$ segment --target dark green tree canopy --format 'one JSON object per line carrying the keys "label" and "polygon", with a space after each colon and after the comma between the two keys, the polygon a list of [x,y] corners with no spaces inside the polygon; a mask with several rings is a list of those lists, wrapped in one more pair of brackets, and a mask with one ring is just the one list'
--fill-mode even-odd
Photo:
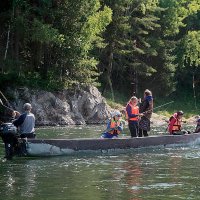
{"label": "dark green tree canopy", "polygon": [[91,84],[99,86],[102,93],[111,93],[113,100],[115,91],[123,93],[128,96],[137,94],[147,88],[151,89],[156,95],[165,96],[181,88],[196,91],[195,95],[199,97],[200,80],[199,76],[200,70],[200,0],[78,0],[11,0],[1,0],[0,5],[0,84],[27,85],[33,87],[40,87],[51,90],[87,85]]}

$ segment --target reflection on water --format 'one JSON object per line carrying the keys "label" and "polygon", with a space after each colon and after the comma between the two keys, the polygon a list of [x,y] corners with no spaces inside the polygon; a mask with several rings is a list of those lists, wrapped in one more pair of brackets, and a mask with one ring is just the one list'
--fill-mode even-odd
{"label": "reflection on water", "polygon": [[[193,146],[195,147],[159,148],[140,149],[125,151],[120,153],[116,152],[97,154],[80,154],[76,156],[69,156],[46,158],[16,158],[11,161],[0,160],[0,195],[2,200],[26,200],[24,199],[41,200],[45,199],[52,200],[87,200],[111,199],[116,200],[160,200],[195,199],[199,198],[200,185],[199,181],[200,177],[199,169],[200,163],[200,159],[199,146]],[[46,128],[42,129],[38,129],[38,136],[41,137],[51,138],[53,135],[58,138],[71,138],[74,134],[78,137],[88,137],[100,135],[104,127],[102,126],[86,126],[84,127],[78,127],[56,128],[53,130]],[[0,155],[2,158],[3,154],[1,147]]]}

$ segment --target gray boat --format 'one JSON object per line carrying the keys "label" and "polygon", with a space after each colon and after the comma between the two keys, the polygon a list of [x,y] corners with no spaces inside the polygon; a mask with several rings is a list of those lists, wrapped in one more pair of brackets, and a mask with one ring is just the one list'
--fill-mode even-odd
{"label": "gray boat", "polygon": [[5,123],[0,126],[0,135],[5,145],[5,157],[9,159],[15,155],[22,156],[47,156],[70,155],[75,154],[83,152],[106,152],[140,148],[157,147],[180,146],[193,145],[200,144],[200,133],[185,134],[179,135],[157,135],[146,137],[133,138],[127,137],[112,139],[93,138],[79,139],[39,139],[19,138],[16,128],[12,123]]}
{"label": "gray boat", "polygon": [[180,146],[184,146],[195,145],[200,144],[200,133],[191,133],[193,134],[175,135],[158,135],[146,137],[136,138],[129,138],[131,137],[112,139],[95,139],[91,138],[87,139],[27,139],[26,144],[27,156],[47,156],[66,155],[70,155],[82,152],[107,152],[111,151],[141,148],[154,147],[159,147]]}

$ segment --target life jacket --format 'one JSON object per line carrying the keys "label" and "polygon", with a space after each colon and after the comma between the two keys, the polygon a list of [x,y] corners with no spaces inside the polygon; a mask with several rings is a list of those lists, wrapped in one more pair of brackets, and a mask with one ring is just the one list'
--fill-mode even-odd
{"label": "life jacket", "polygon": [[[110,126],[111,129],[115,128],[119,126],[121,125],[119,124],[121,124],[119,120],[117,121],[116,121],[113,119],[111,119]],[[113,130],[109,131],[110,134],[114,134],[115,133],[119,134],[121,132],[118,130]]]}
{"label": "life jacket", "polygon": [[169,120],[169,126],[170,124],[172,119],[175,118],[176,121],[175,122],[173,125],[172,130],[172,132],[180,131],[181,129],[181,120],[180,120],[175,116],[171,116]]}
{"label": "life jacket", "polygon": [[[131,114],[133,114],[138,115],[139,113],[139,107],[138,106],[134,106],[130,103],[126,104],[129,105],[130,105],[131,109]],[[130,118],[129,117],[127,111],[126,112],[126,119],[129,121],[138,121],[138,116]]]}

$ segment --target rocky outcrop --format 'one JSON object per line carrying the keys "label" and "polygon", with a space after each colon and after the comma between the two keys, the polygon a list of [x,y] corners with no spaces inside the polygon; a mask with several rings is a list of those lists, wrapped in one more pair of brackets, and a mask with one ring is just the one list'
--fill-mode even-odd
{"label": "rocky outcrop", "polygon": [[14,98],[11,103],[13,105],[14,109],[23,112],[23,104],[27,102],[31,103],[33,108],[32,111],[35,115],[37,125],[57,125],[92,124],[96,124],[105,123],[106,119],[110,116],[111,108],[107,104],[105,100],[101,95],[97,88],[91,86],[84,89],[75,89],[74,91],[64,90],[61,92],[50,92],[38,90],[34,90],[26,88],[11,89],[7,89],[7,95],[11,96]]}

